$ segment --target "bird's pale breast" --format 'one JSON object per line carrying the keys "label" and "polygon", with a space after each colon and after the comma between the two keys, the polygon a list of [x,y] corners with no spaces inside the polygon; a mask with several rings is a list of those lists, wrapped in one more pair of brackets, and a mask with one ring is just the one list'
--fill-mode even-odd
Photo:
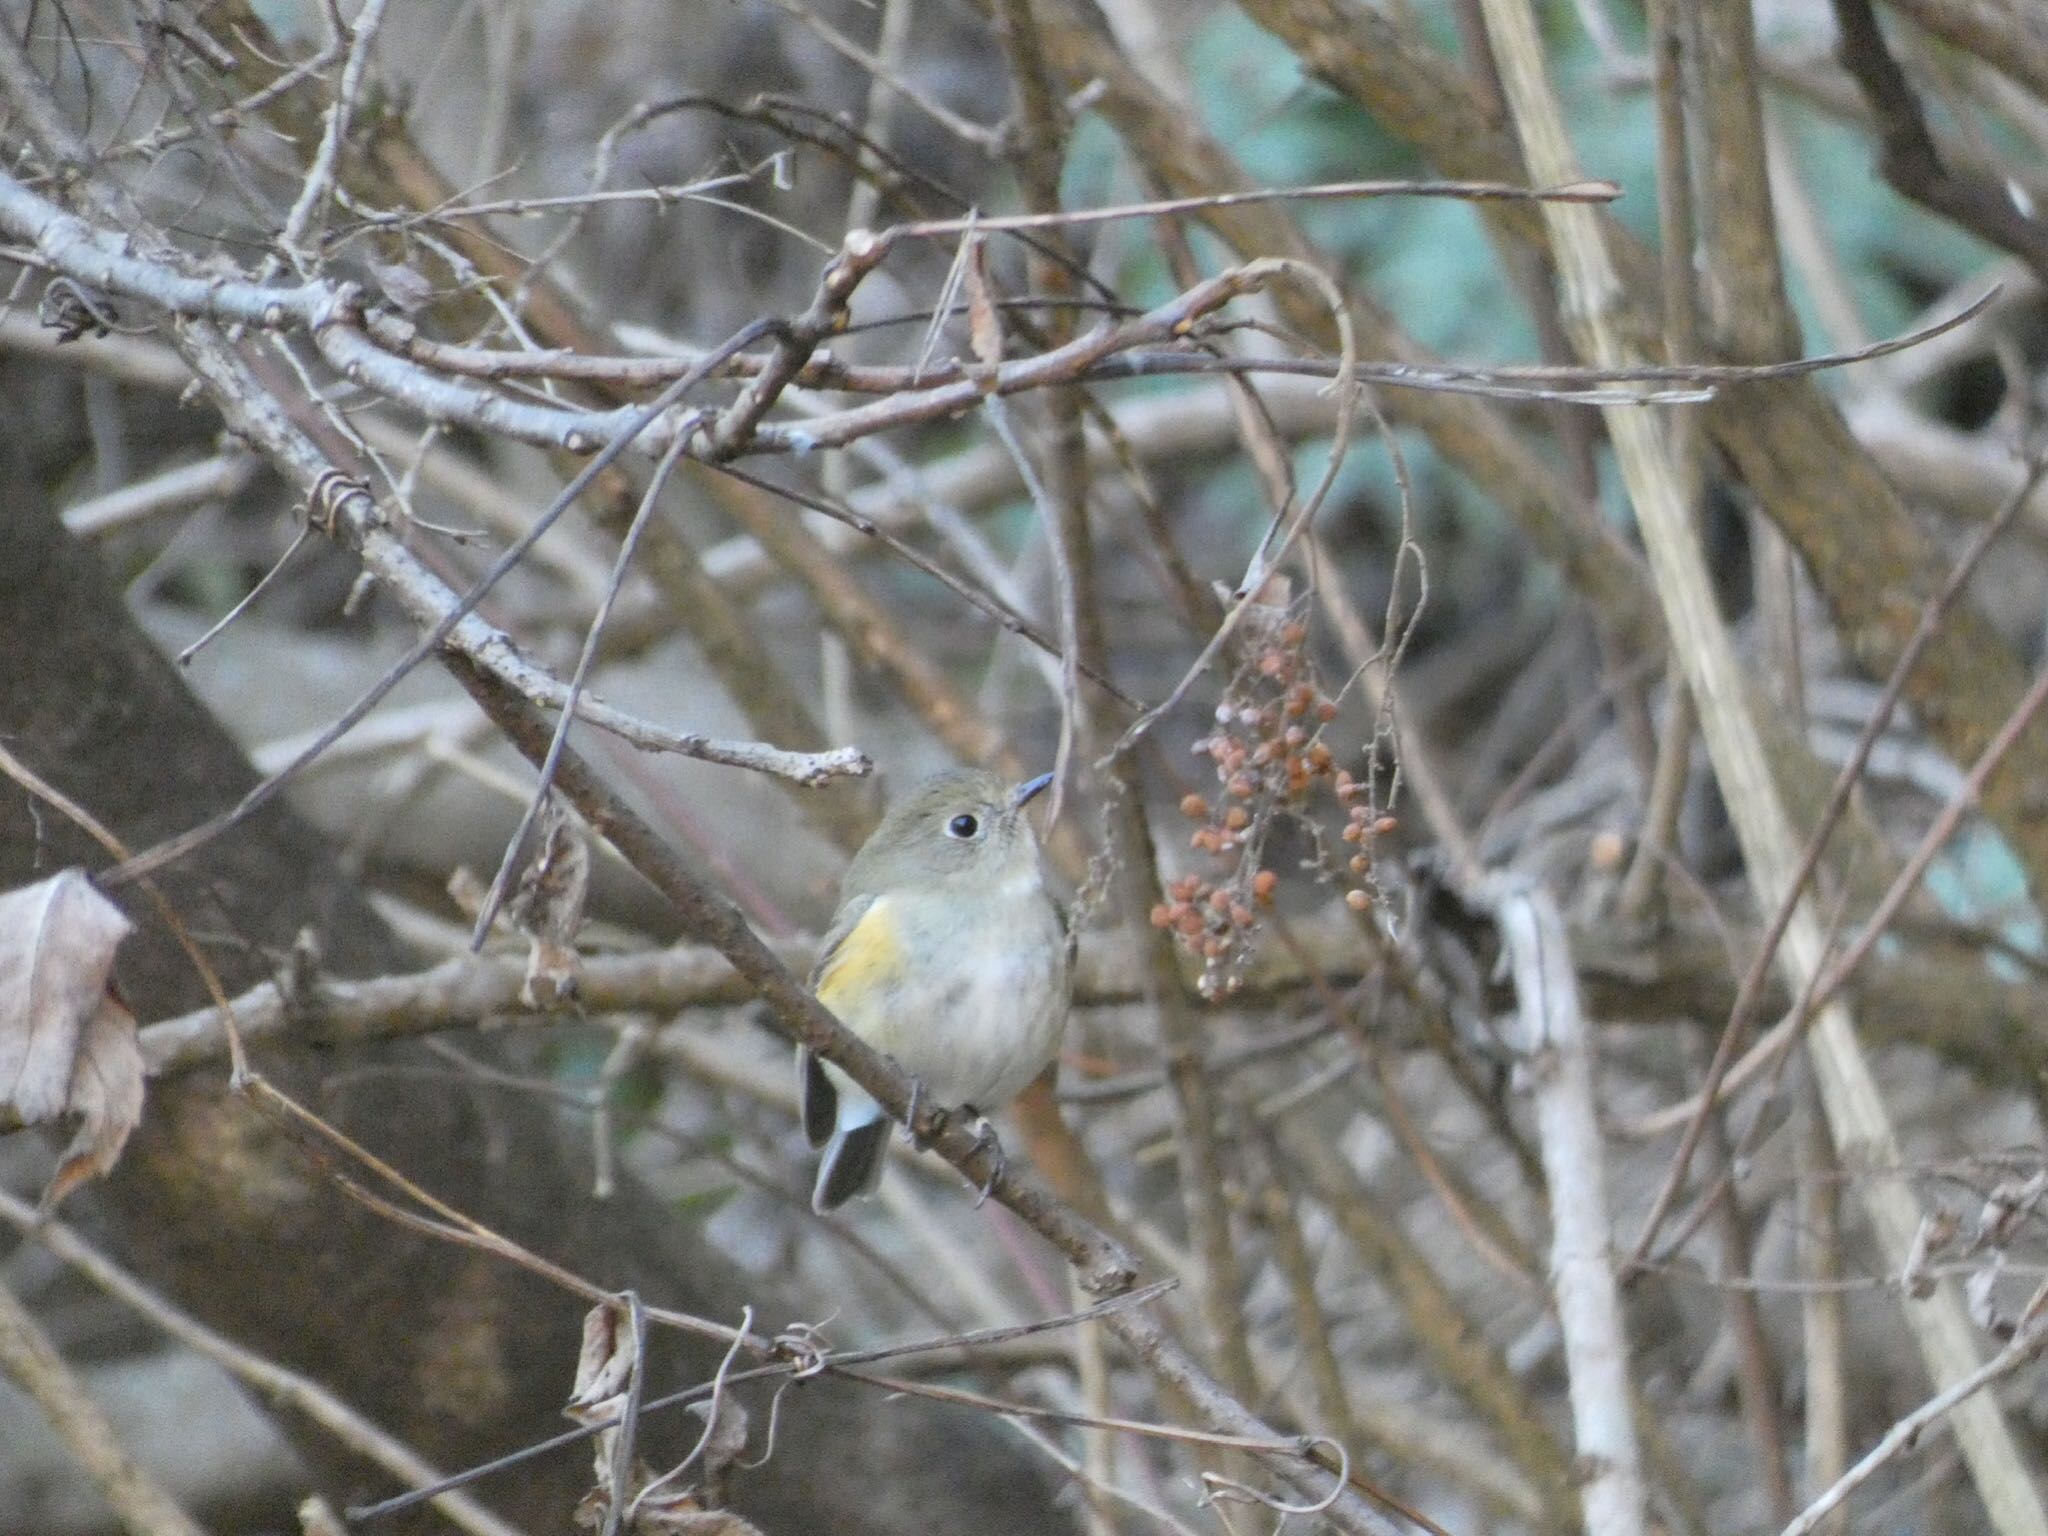
{"label": "bird's pale breast", "polygon": [[941,892],[911,895],[895,891],[878,897],[844,944],[819,986],[819,997],[848,1027],[920,1080],[937,1103],[993,1109],[1013,1099],[1056,1053],[1066,1010],[1065,941],[1056,910],[1035,881],[1010,899],[989,905],[976,922],[964,922],[958,904]]}

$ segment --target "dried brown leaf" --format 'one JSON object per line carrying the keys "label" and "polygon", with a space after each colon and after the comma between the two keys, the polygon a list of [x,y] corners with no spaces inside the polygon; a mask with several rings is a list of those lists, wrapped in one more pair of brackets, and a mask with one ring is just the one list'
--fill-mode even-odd
{"label": "dried brown leaf", "polygon": [[64,1113],[69,1103],[72,1067],[82,1033],[106,994],[116,948],[131,926],[125,916],[74,869],[34,885],[0,894],[0,1102],[12,1106],[25,1124],[44,1124]]}
{"label": "dried brown leaf", "polygon": [[1003,344],[1000,324],[987,270],[986,243],[978,237],[972,237],[964,273],[968,302],[970,340],[978,362],[985,368],[994,369],[1002,360]]}
{"label": "dried brown leaf", "polygon": [[627,1314],[619,1307],[602,1303],[586,1313],[571,1398],[565,1410],[568,1416],[586,1424],[615,1416],[623,1405],[637,1357],[637,1342]]}
{"label": "dried brown leaf", "polygon": [[80,1183],[110,1170],[141,1115],[144,1071],[133,1017],[109,988],[116,948],[132,925],[78,870],[69,870],[40,883],[0,894],[0,1120],[26,1126],[76,1121],[76,1130],[43,1201],[52,1206]]}
{"label": "dried brown leaf", "polygon": [[573,1000],[579,991],[580,961],[574,946],[582,924],[590,877],[590,855],[587,841],[565,802],[550,792],[543,809],[541,845],[522,873],[507,910],[511,918],[533,940],[522,985],[522,1000],[534,1008],[558,1007]]}
{"label": "dried brown leaf", "polygon": [[141,1116],[144,1098],[144,1065],[138,1042],[136,1019],[118,999],[109,993],[87,1024],[74,1062],[68,1111],[78,1125],[42,1200],[44,1209],[52,1208],[83,1182],[110,1172]]}
{"label": "dried brown leaf", "polygon": [[730,1395],[721,1394],[712,1402],[686,1404],[686,1411],[707,1422],[708,1428],[702,1452],[702,1461],[706,1482],[717,1482],[746,1451],[750,1432],[750,1418],[743,1405]]}
{"label": "dried brown leaf", "polygon": [[[720,1507],[708,1507],[701,1492],[691,1487],[676,1490],[658,1489],[632,1498],[624,1528],[634,1536],[763,1536],[759,1528],[736,1513]],[[593,1530],[601,1528],[609,1511],[609,1494],[605,1488],[594,1488],[583,1497],[572,1517],[577,1526]],[[646,1487],[645,1468],[639,1486]]]}
{"label": "dried brown leaf", "polygon": [[671,1504],[657,1499],[644,1500],[636,1510],[630,1526],[636,1536],[763,1536],[759,1528],[731,1510],[693,1508],[687,1500],[678,1499]]}

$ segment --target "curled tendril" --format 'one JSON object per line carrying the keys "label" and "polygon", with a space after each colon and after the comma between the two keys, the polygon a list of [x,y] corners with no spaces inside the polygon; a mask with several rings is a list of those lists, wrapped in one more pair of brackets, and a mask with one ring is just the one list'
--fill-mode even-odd
{"label": "curled tendril", "polygon": [[342,507],[349,498],[356,495],[371,496],[370,488],[361,480],[331,468],[322,472],[316,479],[308,497],[307,510],[309,524],[327,534],[332,534],[338,521]]}
{"label": "curled tendril", "polygon": [[1340,1442],[1330,1436],[1318,1435],[1304,1438],[1297,1443],[1297,1453],[1307,1460],[1316,1446],[1327,1446],[1334,1452],[1338,1462],[1332,1487],[1323,1498],[1309,1503],[1292,1503],[1217,1473],[1203,1472],[1202,1480],[1207,1490],[1200,1501],[1203,1506],[1229,1501],[1257,1504],[1284,1516],[1313,1516],[1323,1513],[1333,1506],[1349,1482],[1350,1472],[1349,1453]]}
{"label": "curled tendril", "polygon": [[749,1304],[743,1308],[742,1320],[714,1375],[705,1416],[704,1427],[694,1447],[680,1462],[649,1482],[633,1498],[626,1517],[629,1524],[652,1496],[671,1484],[706,1452],[718,1427],[728,1376],[742,1344],[752,1331],[754,1310]]}
{"label": "curled tendril", "polygon": [[785,1394],[796,1381],[802,1379],[799,1375],[784,1381],[776,1390],[771,1398],[767,1427],[764,1437],[764,1447],[760,1455],[752,1461],[739,1461],[734,1464],[743,1471],[756,1470],[766,1465],[774,1455],[779,1424],[780,1411]]}
{"label": "curled tendril", "polygon": [[799,1322],[791,1325],[774,1339],[775,1351],[799,1362],[789,1379],[793,1382],[805,1380],[822,1373],[829,1362],[831,1349],[823,1340],[821,1325]]}

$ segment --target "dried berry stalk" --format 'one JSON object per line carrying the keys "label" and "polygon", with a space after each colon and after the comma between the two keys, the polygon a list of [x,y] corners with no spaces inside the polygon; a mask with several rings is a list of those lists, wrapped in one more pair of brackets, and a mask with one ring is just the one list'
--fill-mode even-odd
{"label": "dried berry stalk", "polygon": [[1272,827],[1282,816],[1296,819],[1324,846],[1316,811],[1325,792],[1347,813],[1341,836],[1353,849],[1340,864],[1324,859],[1325,876],[1342,882],[1351,909],[1366,912],[1378,898],[1372,879],[1372,846],[1396,824],[1377,807],[1371,786],[1337,765],[1336,754],[1323,738],[1340,709],[1320,684],[1310,650],[1306,602],[1261,605],[1247,613],[1241,663],[1214,712],[1215,732],[1194,743],[1194,752],[1211,760],[1221,792],[1214,799],[1190,792],[1180,803],[1182,815],[1200,824],[1190,836],[1190,846],[1219,862],[1217,874],[1191,873],[1170,882],[1150,917],[1204,963],[1199,985],[1205,996],[1218,997],[1236,989],[1248,960],[1259,908],[1272,904],[1280,876],[1264,860]]}

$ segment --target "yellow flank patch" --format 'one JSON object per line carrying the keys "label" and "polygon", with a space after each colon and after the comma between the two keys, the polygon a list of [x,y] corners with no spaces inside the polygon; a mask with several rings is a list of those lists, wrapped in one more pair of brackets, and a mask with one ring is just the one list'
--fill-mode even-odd
{"label": "yellow flank patch", "polygon": [[820,1001],[850,1027],[859,1027],[855,1015],[863,1011],[862,1004],[874,1002],[887,993],[901,976],[905,956],[887,898],[878,898],[835,948],[819,976],[816,993]]}

